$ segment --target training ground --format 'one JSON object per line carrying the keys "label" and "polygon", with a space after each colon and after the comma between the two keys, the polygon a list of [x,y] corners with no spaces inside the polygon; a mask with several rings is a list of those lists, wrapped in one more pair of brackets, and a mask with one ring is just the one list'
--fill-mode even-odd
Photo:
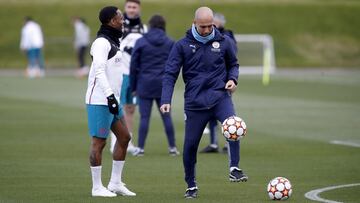
{"label": "training ground", "polygon": [[[272,76],[269,87],[261,84],[261,76],[240,75],[238,88],[233,98],[238,116],[244,119],[248,127],[248,134],[241,142],[241,167],[249,176],[249,181],[245,183],[230,183],[228,179],[228,162],[226,154],[198,154],[197,178],[199,189],[199,197],[195,202],[269,202],[266,191],[267,182],[276,176],[283,176],[289,179],[293,186],[293,194],[288,202],[312,202],[303,195],[312,190],[334,186],[360,183],[360,71],[356,70],[321,69],[311,70],[306,69],[288,70],[282,69]],[[88,136],[84,97],[88,81],[75,79],[71,72],[49,71],[47,77],[40,79],[27,79],[18,70],[7,71],[1,70],[0,78],[0,202],[166,202],[182,202],[186,187],[183,177],[182,156],[170,157],[167,153],[167,144],[158,111],[154,106],[144,157],[127,156],[123,179],[129,188],[137,193],[136,197],[90,198],[91,180],[88,159],[90,140]],[[181,152],[184,132],[183,121],[183,82],[179,77],[173,101],[173,116],[176,132],[177,144]],[[358,202],[360,186],[356,184],[352,187],[342,187],[322,192],[318,195],[325,199],[341,202]],[[111,168],[111,157],[107,146],[103,156],[103,182],[105,186],[108,182]],[[209,143],[208,135],[204,135],[200,147],[201,149]],[[219,131],[218,139],[222,148],[225,142]],[[136,129],[138,124],[138,114],[136,120]]]}

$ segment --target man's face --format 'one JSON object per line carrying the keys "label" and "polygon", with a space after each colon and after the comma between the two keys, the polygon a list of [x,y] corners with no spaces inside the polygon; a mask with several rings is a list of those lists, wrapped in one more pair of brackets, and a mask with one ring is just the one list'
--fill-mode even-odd
{"label": "man's face", "polygon": [[140,14],[140,5],[136,3],[132,2],[127,2],[125,5],[125,6],[124,10],[128,18],[132,19],[137,18]]}
{"label": "man's face", "polygon": [[206,36],[210,34],[212,32],[213,28],[213,18],[211,17],[207,17],[209,18],[198,19],[194,21],[196,27],[198,32],[201,36]]}
{"label": "man's face", "polygon": [[117,15],[112,18],[111,22],[112,26],[118,30],[122,30],[123,22],[124,18],[123,20],[123,16],[120,10],[117,10]]}

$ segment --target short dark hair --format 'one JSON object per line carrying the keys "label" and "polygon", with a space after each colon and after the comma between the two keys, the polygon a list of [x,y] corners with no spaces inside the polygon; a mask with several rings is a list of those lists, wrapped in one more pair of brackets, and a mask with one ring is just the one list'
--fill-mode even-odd
{"label": "short dark hair", "polygon": [[118,8],[114,6],[109,6],[102,8],[99,13],[99,19],[102,24],[106,24],[109,23],[112,18],[117,15],[117,12]]}
{"label": "short dark hair", "polygon": [[152,16],[149,21],[150,28],[157,28],[161,29],[165,31],[166,23],[166,22],[163,16],[156,14]]}
{"label": "short dark hair", "polygon": [[126,0],[125,3],[125,4],[129,2],[137,3],[137,4],[141,5],[141,4],[140,0]]}

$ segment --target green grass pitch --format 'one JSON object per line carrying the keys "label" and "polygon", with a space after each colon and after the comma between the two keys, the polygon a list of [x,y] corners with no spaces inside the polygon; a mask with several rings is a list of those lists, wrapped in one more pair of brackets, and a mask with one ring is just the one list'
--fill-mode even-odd
{"label": "green grass pitch", "polygon": [[[360,71],[348,72],[315,73],[311,72],[295,74],[281,74],[273,77],[270,86],[263,88],[259,76],[240,76],[238,89],[234,96],[237,114],[246,121],[248,128],[247,137],[242,140],[241,151],[241,166],[249,176],[249,181],[245,183],[230,183],[228,179],[227,155],[221,154],[198,154],[197,175],[199,189],[199,198],[194,202],[270,202],[265,191],[268,181],[277,176],[287,177],[293,185],[293,194],[288,202],[312,202],[303,196],[308,191],[329,186],[356,183],[360,183],[360,148],[329,144],[332,139],[360,143]],[[158,112],[154,108],[144,157],[127,157],[123,178],[130,189],[134,190],[137,194],[135,198],[121,197],[107,199],[90,197],[91,181],[88,159],[90,139],[87,133],[87,124],[84,103],[86,80],[79,80],[69,77],[48,77],[43,79],[31,80],[20,77],[0,77],[0,202],[164,202],[181,202],[186,188],[183,176],[182,156],[170,157],[167,153],[167,144]],[[183,134],[183,84],[179,79],[173,106],[173,117],[176,129],[177,144],[182,150]],[[358,202],[360,198],[358,187],[323,192],[320,196],[332,200],[350,202]],[[111,157],[107,146],[103,156],[103,185],[108,183],[111,167]],[[199,148],[208,145],[209,139],[205,134]],[[224,145],[224,139],[219,135],[220,145]]]}

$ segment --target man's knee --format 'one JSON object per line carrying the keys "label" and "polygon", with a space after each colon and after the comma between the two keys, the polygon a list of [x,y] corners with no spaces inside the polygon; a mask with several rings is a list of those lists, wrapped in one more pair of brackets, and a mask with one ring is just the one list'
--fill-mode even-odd
{"label": "man's knee", "polygon": [[196,151],[198,147],[197,143],[194,141],[190,141],[186,142],[185,140],[184,147],[184,151],[190,152],[192,151]]}
{"label": "man's knee", "polygon": [[140,114],[140,118],[142,121],[146,121],[150,120],[150,114],[148,113],[142,113],[144,114]]}
{"label": "man's knee", "polygon": [[117,140],[118,140],[120,144],[128,144],[130,142],[131,138],[130,134],[127,132],[121,135],[117,136]]}
{"label": "man's knee", "polygon": [[124,137],[124,141],[125,143],[129,143],[131,139],[131,137],[129,133],[126,133]]}
{"label": "man's knee", "polygon": [[94,137],[92,140],[92,150],[95,151],[100,151],[104,148],[106,144],[106,140],[102,138],[98,138]]}

